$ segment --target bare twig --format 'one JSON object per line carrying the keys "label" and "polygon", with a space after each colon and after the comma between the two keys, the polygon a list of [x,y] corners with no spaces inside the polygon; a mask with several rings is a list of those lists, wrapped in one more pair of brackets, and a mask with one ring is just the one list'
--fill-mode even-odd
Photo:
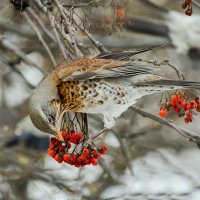
{"label": "bare twig", "polygon": [[[132,38],[122,37],[117,37],[113,35],[112,37],[108,36],[95,34],[95,40],[102,44],[102,45],[106,45],[106,47],[113,48],[117,48],[124,49],[122,48],[129,49],[135,48],[148,47],[157,46],[161,44],[169,44],[169,42],[166,38],[160,37],[152,38],[150,37],[146,38],[138,36],[135,37],[134,34]],[[84,43],[84,45],[91,45],[91,40],[88,38],[84,38],[84,40],[80,38],[78,38],[78,42]],[[101,52],[105,52],[101,50],[101,47],[98,47],[95,45]],[[93,41],[92,43],[94,44]]]}
{"label": "bare twig", "polygon": [[163,13],[161,12],[166,13],[169,11],[165,8],[160,6],[159,6],[154,3],[150,2],[152,1],[146,0],[141,0],[141,4],[142,3],[148,6],[148,7],[153,9],[157,11]]}
{"label": "bare twig", "polygon": [[40,31],[37,27],[33,22],[26,11],[24,11],[23,14],[26,19],[28,22],[32,27],[36,33],[38,37],[38,38],[44,47],[50,58],[54,66],[54,68],[57,64],[53,55],[47,44],[43,38],[41,33],[40,32]]}
{"label": "bare twig", "polygon": [[24,81],[28,86],[29,87],[32,89],[33,89],[36,87],[33,85],[28,81],[27,80],[21,72],[22,71],[17,70],[14,65],[14,63],[9,62],[6,58],[5,59],[1,53],[0,51],[0,59],[2,62],[4,64],[19,75]]}
{"label": "bare twig", "polygon": [[184,74],[176,67],[174,65],[170,64],[169,60],[165,60],[160,62],[158,62],[154,60],[155,61],[151,61],[140,59],[137,61],[143,61],[147,63],[152,64],[155,66],[168,66],[172,68],[176,73],[179,79],[184,80],[185,80]]}
{"label": "bare twig", "polygon": [[55,21],[55,25],[57,29],[61,35],[64,40],[64,41],[67,45],[68,49],[67,47],[68,51],[68,53],[70,57],[70,58],[74,59],[75,57],[74,52],[74,48],[72,44],[70,43],[69,39],[66,34],[64,30],[64,27],[62,26],[58,23],[56,22],[58,21]]}
{"label": "bare twig", "polygon": [[46,35],[47,36],[53,41],[56,42],[56,40],[53,36],[45,26],[43,22],[34,10],[30,7],[28,7],[27,9],[27,13],[28,11],[33,17],[41,28]]}
{"label": "bare twig", "polygon": [[100,158],[99,163],[104,170],[112,180],[114,183],[121,183],[121,182],[117,176],[115,176],[117,175],[113,173],[110,169],[105,163],[103,159],[101,159]]}
{"label": "bare twig", "polygon": [[9,22],[1,17],[0,20],[0,30],[4,30],[9,31],[13,33],[20,34],[18,35],[30,38],[35,38],[36,36],[36,34],[32,32],[31,32],[25,28],[25,26],[18,24],[12,23],[14,22]]}
{"label": "bare twig", "polygon": [[192,3],[199,8],[200,8],[200,2],[199,4],[196,0],[192,0]]}
{"label": "bare twig", "polygon": [[107,131],[108,131],[108,128],[103,128],[103,129],[98,132],[100,133],[98,133],[86,141],[86,142],[90,142],[89,143],[94,140],[101,135]]}
{"label": "bare twig", "polygon": [[[75,26],[84,33],[93,44],[99,51],[103,53],[107,53],[108,51],[103,44],[94,38],[85,28],[85,27],[80,26],[82,25],[78,25],[75,19],[72,19],[74,23]],[[67,15],[68,13],[66,12],[68,12],[65,8],[64,11]]]}
{"label": "bare twig", "polygon": [[[75,47],[76,54],[79,54],[79,56],[82,56],[82,54],[77,46],[76,42],[75,44],[75,39],[72,32],[71,31],[70,27],[70,23],[66,17],[66,14],[68,17],[69,13],[68,12],[58,0],[55,0],[55,2],[60,11],[62,16],[64,19],[66,24],[66,28],[67,28],[70,34],[70,38],[72,38],[72,44],[70,43],[71,46]],[[72,19],[75,26],[83,32],[94,45],[100,52],[108,52],[108,51],[104,46],[102,43],[97,40],[83,27],[79,26],[75,20],[73,19]],[[68,39],[61,26],[55,22],[55,18],[52,14],[52,16],[54,19],[54,27],[57,26],[55,27],[59,30],[66,42],[68,42]],[[55,32],[56,29],[53,30],[53,28],[51,29]],[[51,11],[48,11],[48,16],[50,12]],[[35,0],[36,2],[38,1],[36,0]],[[45,9],[44,12],[46,12]],[[40,5],[41,7],[41,4]]]}
{"label": "bare twig", "polygon": [[55,25],[55,18],[51,13],[49,10],[47,12],[50,22],[52,30],[54,34],[60,50],[62,54],[65,59],[69,59],[69,57],[66,52],[66,50],[62,43],[60,39],[57,31]]}
{"label": "bare twig", "polygon": [[182,128],[181,128],[177,126],[171,122],[164,118],[161,118],[150,113],[149,113],[142,109],[135,106],[132,106],[130,109],[140,114],[144,117],[147,117],[156,121],[159,123],[160,123],[173,129],[186,139],[189,141],[197,143],[198,142],[200,142],[200,136],[199,136],[195,133],[189,130]]}
{"label": "bare twig", "polygon": [[64,7],[67,7],[80,8],[91,6],[93,6],[98,7],[98,3],[103,2],[101,1],[106,1],[104,0],[92,0],[87,3],[80,3],[72,5],[73,4],[63,4]]}
{"label": "bare twig", "polygon": [[149,126],[145,127],[142,129],[136,132],[133,132],[126,135],[124,137],[128,139],[133,139],[133,140],[139,137],[144,136],[148,134],[150,129],[154,131],[155,130],[159,128],[160,128],[161,124],[160,126],[158,126],[151,128],[153,127],[150,128]]}
{"label": "bare twig", "polygon": [[32,0],[35,2],[39,9],[40,9],[45,13],[47,13],[48,8],[44,6],[41,0]]}
{"label": "bare twig", "polygon": [[82,57],[83,54],[82,53],[78,47],[76,43],[76,41],[72,30],[71,27],[70,23],[66,16],[64,12],[64,8],[60,2],[59,0],[53,0],[57,7],[59,11],[65,22],[66,28],[68,32],[73,46],[74,46],[75,52],[77,57]]}
{"label": "bare twig", "polygon": [[2,36],[1,34],[0,36],[0,43],[6,48],[11,51],[22,59],[22,60],[28,64],[33,66],[42,72],[43,72],[42,68],[40,67],[30,59],[26,56],[26,54],[13,44]]}
{"label": "bare twig", "polygon": [[74,19],[74,21],[77,27],[84,33],[85,33],[85,34],[88,38],[94,45],[94,46],[98,48],[100,52],[105,53],[109,52],[108,51],[101,42],[100,42],[93,37],[87,30],[80,26],[79,27],[75,21]]}
{"label": "bare twig", "polygon": [[132,163],[131,165],[132,160],[128,147],[127,140],[126,138],[122,138],[121,135],[113,131],[112,131],[113,133],[117,138],[120,144],[121,149],[124,156],[127,162],[128,167],[131,175],[134,176],[134,172],[133,170]]}

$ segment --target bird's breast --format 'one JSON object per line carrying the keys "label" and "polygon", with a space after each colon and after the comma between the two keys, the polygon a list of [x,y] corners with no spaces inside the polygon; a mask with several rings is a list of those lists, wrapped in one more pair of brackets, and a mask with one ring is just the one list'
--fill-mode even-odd
{"label": "bird's breast", "polygon": [[105,108],[105,110],[117,105],[125,105],[129,103],[128,92],[125,88],[119,85],[111,83],[107,81],[103,80],[93,79],[95,80],[79,81],[72,81],[74,80],[66,81],[62,81],[58,86],[58,92],[60,96],[63,107],[67,110],[76,112],[97,113],[101,113]]}

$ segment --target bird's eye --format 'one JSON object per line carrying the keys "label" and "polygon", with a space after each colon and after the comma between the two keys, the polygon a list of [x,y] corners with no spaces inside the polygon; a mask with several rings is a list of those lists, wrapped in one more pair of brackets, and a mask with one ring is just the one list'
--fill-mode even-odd
{"label": "bird's eye", "polygon": [[54,118],[50,115],[48,115],[47,118],[47,120],[49,124],[53,124],[54,122]]}

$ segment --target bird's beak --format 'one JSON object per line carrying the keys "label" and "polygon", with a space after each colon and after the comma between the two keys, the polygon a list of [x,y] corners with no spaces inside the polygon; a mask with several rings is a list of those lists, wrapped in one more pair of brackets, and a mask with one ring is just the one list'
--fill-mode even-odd
{"label": "bird's beak", "polygon": [[59,113],[61,114],[56,116],[58,116],[56,121],[56,125],[54,129],[55,130],[55,134],[57,139],[64,142],[64,140],[62,136],[61,130],[62,124],[61,126],[62,122],[64,113],[63,111],[62,113]]}
{"label": "bird's beak", "polygon": [[55,135],[56,137],[59,141],[63,141],[64,143],[64,137],[63,139],[62,134],[60,130],[61,129],[55,128]]}

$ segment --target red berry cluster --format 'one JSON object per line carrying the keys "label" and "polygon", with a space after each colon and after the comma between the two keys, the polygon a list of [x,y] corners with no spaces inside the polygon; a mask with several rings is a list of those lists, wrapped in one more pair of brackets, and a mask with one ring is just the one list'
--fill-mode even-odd
{"label": "red berry cluster", "polygon": [[120,8],[118,9],[117,10],[117,16],[118,20],[122,21],[123,19],[124,21],[125,15],[125,8]]}
{"label": "red berry cluster", "polygon": [[186,123],[192,122],[193,118],[194,110],[195,110],[198,112],[200,112],[200,101],[199,97],[196,97],[195,99],[188,101],[187,101],[182,97],[178,95],[172,95],[171,98],[170,102],[165,103],[165,107],[164,105],[160,110],[159,115],[162,117],[167,117],[169,111],[173,111],[178,114],[179,117],[184,117],[185,124]]}
{"label": "red berry cluster", "polygon": [[[61,141],[53,137],[51,138],[48,151],[48,155],[55,159],[58,163],[60,163],[64,162],[68,164],[72,165],[76,167],[81,167],[92,164],[93,165],[97,165],[98,161],[99,158],[106,153],[107,147],[102,145],[101,149],[97,149],[92,147],[91,145],[87,145],[87,147],[82,146],[80,151],[78,152],[75,151],[79,148],[77,148],[82,141],[83,137],[82,133],[75,133],[77,132],[67,133],[66,131],[62,131],[62,136],[64,140],[65,141]],[[73,151],[72,148],[73,144],[74,146]]]}
{"label": "red berry cluster", "polygon": [[185,12],[186,15],[191,16],[193,12],[192,7],[192,0],[185,0],[183,4],[182,2],[182,8],[185,9],[186,9]]}

